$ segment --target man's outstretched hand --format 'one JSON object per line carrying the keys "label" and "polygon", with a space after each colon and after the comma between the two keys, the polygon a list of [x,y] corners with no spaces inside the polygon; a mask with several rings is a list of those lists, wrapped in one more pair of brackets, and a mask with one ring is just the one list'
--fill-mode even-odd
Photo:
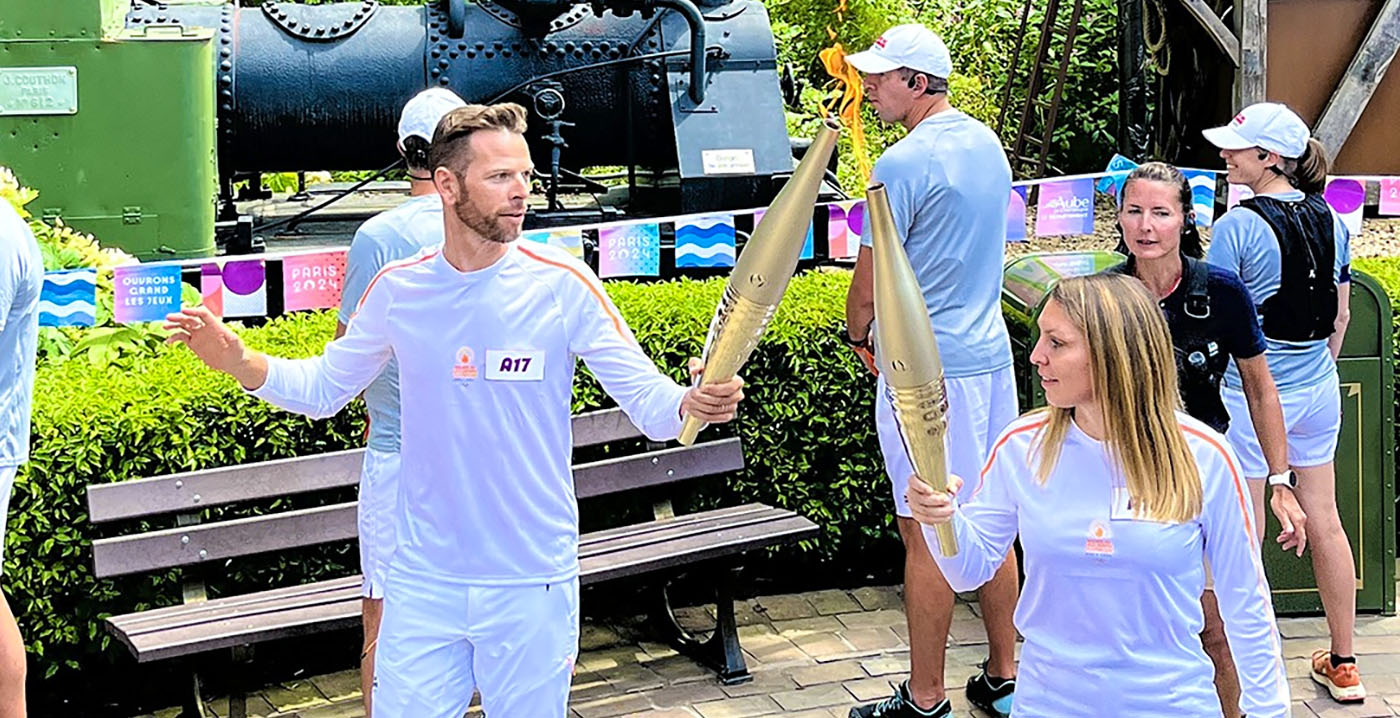
{"label": "man's outstretched hand", "polygon": [[[744,380],[737,376],[727,382],[707,385],[696,385],[687,391],[682,399],[681,408],[683,415],[693,417],[707,423],[723,423],[731,421],[735,416],[738,404],[743,398]],[[690,374],[693,380],[703,372],[703,365],[698,358],[690,358],[689,365]]]}
{"label": "man's outstretched hand", "polygon": [[267,367],[265,359],[261,354],[247,350],[240,337],[223,324],[206,307],[190,307],[168,315],[164,328],[172,333],[166,340],[167,344],[181,343],[185,345],[204,363],[211,368],[234,376],[245,388],[256,389],[266,381]]}

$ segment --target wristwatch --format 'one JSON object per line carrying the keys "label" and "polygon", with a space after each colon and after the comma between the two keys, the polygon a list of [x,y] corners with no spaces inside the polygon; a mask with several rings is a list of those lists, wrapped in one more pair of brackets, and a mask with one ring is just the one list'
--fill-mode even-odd
{"label": "wristwatch", "polygon": [[849,334],[848,327],[843,327],[839,333],[839,335],[842,341],[849,346],[854,347],[868,347],[870,342],[868,335],[866,338],[859,341],[854,340]]}
{"label": "wristwatch", "polygon": [[1291,469],[1268,476],[1267,481],[1269,486],[1285,486],[1291,489],[1296,489],[1297,485],[1297,478],[1295,472]]}

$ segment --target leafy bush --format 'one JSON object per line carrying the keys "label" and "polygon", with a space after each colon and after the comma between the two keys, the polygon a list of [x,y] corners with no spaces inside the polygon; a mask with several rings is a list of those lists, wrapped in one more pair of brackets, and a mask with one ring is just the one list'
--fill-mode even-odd
{"label": "leafy bush", "polygon": [[[46,270],[95,267],[97,271],[96,325],[91,328],[65,327],[45,327],[40,330],[37,348],[41,363],[59,362],[75,356],[84,357],[92,363],[104,366],[123,363],[127,358],[137,355],[150,355],[165,337],[153,324],[121,325],[115,323],[113,316],[114,293],[113,267],[136,262],[134,258],[117,249],[101,247],[93,237],[65,225],[61,219],[43,220],[32,216],[25,207],[40,195],[36,190],[24,187],[10,170],[0,166],[0,196],[7,200],[28,223],[39,244]],[[198,303],[198,293],[187,287],[186,303]]]}
{"label": "leafy bush", "polygon": [[[18,476],[11,508],[3,574],[38,676],[68,679],[74,670],[125,658],[100,629],[100,616],[175,602],[180,594],[177,572],[99,581],[91,573],[91,540],[109,532],[89,525],[83,496],[85,486],[178,472],[336,450],[360,445],[364,412],[358,401],[332,419],[314,421],[273,408],[243,393],[229,377],[205,370],[186,349],[162,347],[150,356],[137,356],[120,372],[78,361],[40,367],[37,377],[31,460]],[[869,567],[868,552],[876,542],[892,541],[888,497],[873,431],[872,381],[836,338],[849,272],[813,272],[795,279],[780,312],[746,370],[749,397],[737,425],[705,431],[740,433],[749,465],[728,483],[714,482],[693,500],[698,506],[756,500],[790,508],[817,521],[824,533],[816,545],[791,549],[776,559],[787,571],[836,558],[849,566]],[[680,281],[645,285],[613,282],[606,285],[649,355],[679,381],[686,357],[698,354],[722,280]],[[219,565],[214,591],[228,583],[243,591],[348,574],[358,563],[352,546],[340,545]],[[335,317],[330,311],[290,315],[241,332],[250,345],[285,357],[318,354],[333,331]],[[576,412],[610,405],[594,380],[581,371],[573,400]],[[884,553],[896,556],[892,542]]]}

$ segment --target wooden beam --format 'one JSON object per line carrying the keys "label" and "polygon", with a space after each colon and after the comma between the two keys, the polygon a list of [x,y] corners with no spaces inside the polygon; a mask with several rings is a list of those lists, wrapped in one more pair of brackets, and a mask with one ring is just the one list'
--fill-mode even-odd
{"label": "wooden beam", "polygon": [[1236,10],[1239,21],[1240,62],[1236,85],[1237,97],[1237,109],[1266,100],[1267,93],[1267,0],[1236,0]]}
{"label": "wooden beam", "polygon": [[1327,149],[1329,157],[1335,158],[1351,133],[1400,47],[1400,0],[1386,0],[1366,37],[1317,123],[1314,134]]}
{"label": "wooden beam", "polygon": [[1240,43],[1234,34],[1204,0],[1181,0],[1187,11],[1200,23],[1217,47],[1228,56],[1235,67],[1239,68],[1241,63],[1240,52]]}

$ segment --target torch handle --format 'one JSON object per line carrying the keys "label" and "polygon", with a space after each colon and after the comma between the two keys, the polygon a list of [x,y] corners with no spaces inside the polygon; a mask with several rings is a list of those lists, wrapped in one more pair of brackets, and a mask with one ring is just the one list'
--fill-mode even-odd
{"label": "torch handle", "polygon": [[[913,387],[887,386],[891,405],[898,418],[899,428],[916,477],[936,491],[948,492],[948,465],[946,449],[947,415],[948,408],[944,383],[941,375],[937,380]],[[956,555],[958,548],[951,524],[936,525],[941,552],[946,558]]]}
{"label": "torch handle", "polygon": [[684,418],[681,431],[677,439],[680,444],[688,446],[694,443],[699,433],[707,424],[687,414]]}
{"label": "torch handle", "polygon": [[957,555],[958,551],[958,547],[954,529],[951,523],[944,523],[935,525],[935,530],[941,555],[945,557],[950,558]]}

